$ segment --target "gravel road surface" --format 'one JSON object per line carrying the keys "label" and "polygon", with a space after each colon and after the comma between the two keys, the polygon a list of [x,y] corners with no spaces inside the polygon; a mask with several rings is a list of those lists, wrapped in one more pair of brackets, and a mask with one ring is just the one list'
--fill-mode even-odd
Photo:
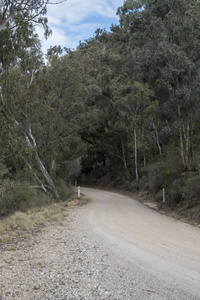
{"label": "gravel road surface", "polygon": [[91,198],[91,202],[85,205],[76,207],[69,211],[68,215],[62,226],[54,224],[49,224],[44,232],[32,236],[28,241],[20,242],[13,250],[6,247],[0,247],[0,300],[9,299],[35,299],[103,300],[146,300],[150,299],[157,300],[200,300],[200,229],[164,216],[127,197],[114,193],[85,188],[80,191]]}

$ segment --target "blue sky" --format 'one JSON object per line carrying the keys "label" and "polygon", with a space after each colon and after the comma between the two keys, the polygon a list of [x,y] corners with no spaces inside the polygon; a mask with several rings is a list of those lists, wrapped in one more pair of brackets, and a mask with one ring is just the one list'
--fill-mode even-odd
{"label": "blue sky", "polygon": [[49,25],[53,32],[52,36],[49,37],[47,41],[43,38],[43,28],[37,28],[37,33],[39,34],[42,44],[43,51],[46,53],[46,50],[52,46],[57,45],[61,45],[62,47],[75,48],[79,45],[79,40],[83,41],[93,36],[97,28],[106,28],[106,30],[109,30],[112,23],[117,24],[119,23],[119,19],[116,15],[117,8],[123,5],[124,0],[67,0],[67,1],[58,5],[48,5],[47,16]]}

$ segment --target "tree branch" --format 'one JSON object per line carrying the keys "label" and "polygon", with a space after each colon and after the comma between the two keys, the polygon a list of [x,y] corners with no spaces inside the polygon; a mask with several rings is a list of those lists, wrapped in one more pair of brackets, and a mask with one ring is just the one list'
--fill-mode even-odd
{"label": "tree branch", "polygon": [[[62,0],[54,2],[50,2],[50,0],[36,1],[23,0],[19,1],[11,0],[9,0],[4,2],[1,6],[2,9],[0,17],[0,31],[3,30],[10,21],[15,20],[23,19],[24,22],[30,22],[41,23],[45,19],[40,18],[40,16],[45,14],[46,13],[46,9],[48,4],[55,5],[60,4],[67,1],[68,0]],[[16,23],[15,24],[10,26],[10,30],[18,26]],[[28,18],[23,15],[28,14]],[[18,14],[21,13],[20,15]],[[24,16],[24,20],[23,17]]]}

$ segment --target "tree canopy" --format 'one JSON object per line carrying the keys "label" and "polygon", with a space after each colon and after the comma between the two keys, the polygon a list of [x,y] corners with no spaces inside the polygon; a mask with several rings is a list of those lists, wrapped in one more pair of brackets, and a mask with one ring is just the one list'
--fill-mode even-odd
{"label": "tree canopy", "polygon": [[32,171],[32,181],[40,185],[45,190],[51,190],[58,196],[55,183],[58,178],[96,185],[120,186],[133,191],[143,190],[155,196],[157,200],[162,200],[162,188],[166,189],[167,196],[172,206],[193,199],[198,202],[200,198],[200,193],[196,185],[199,179],[199,159],[200,155],[199,140],[200,87],[199,83],[200,65],[199,49],[200,43],[200,2],[193,0],[175,0],[165,1],[144,0],[138,1],[128,0],[116,11],[119,18],[119,24],[111,26],[111,32],[97,29],[95,36],[80,44],[75,51],[58,46],[51,46],[46,55],[48,62],[45,66],[42,57],[40,43],[34,32],[34,22],[41,22],[47,30],[47,21],[45,17],[47,1],[32,1],[32,9],[22,1],[3,1],[0,13],[0,67],[1,131],[0,135],[1,161],[5,168],[11,171],[14,177],[28,169]]}

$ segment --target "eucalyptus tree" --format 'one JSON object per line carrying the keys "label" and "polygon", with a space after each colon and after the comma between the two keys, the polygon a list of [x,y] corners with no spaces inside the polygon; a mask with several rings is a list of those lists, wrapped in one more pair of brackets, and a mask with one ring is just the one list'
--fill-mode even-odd
{"label": "eucalyptus tree", "polygon": [[[199,16],[200,10],[200,5],[199,1],[185,1],[168,1],[160,3],[153,1],[149,1],[148,9],[151,11],[151,24],[154,29],[151,33],[153,38],[155,39],[154,31],[157,34],[155,19],[161,23],[160,30],[160,34],[156,42],[151,49],[151,62],[148,63],[151,70],[151,74],[149,74],[149,79],[155,89],[156,94],[159,96],[160,103],[163,103],[163,107],[165,111],[176,112],[174,115],[174,120],[177,120],[179,129],[180,149],[181,156],[184,169],[188,171],[191,169],[191,143],[192,129],[195,124],[195,111],[199,109],[199,101],[198,97],[199,91],[199,74],[200,62],[199,58],[200,34]],[[162,94],[167,95],[168,99],[162,99]]]}
{"label": "eucalyptus tree", "polygon": [[120,17],[120,27],[129,37],[129,46],[130,52],[136,50],[135,62],[139,64],[140,80],[148,82],[154,90],[156,97],[163,112],[163,118],[173,127],[175,123],[178,123],[178,131],[180,142],[180,152],[182,159],[182,164],[185,170],[190,170],[191,166],[191,142],[192,130],[195,124],[195,119],[191,117],[199,108],[198,94],[199,92],[199,46],[200,40],[199,31],[199,22],[200,2],[191,0],[187,2],[183,0],[163,1],[145,0],[147,1],[130,1],[125,2],[124,6],[118,9],[118,13]]}
{"label": "eucalyptus tree", "polygon": [[[136,81],[132,82],[130,81],[119,85],[118,91],[119,91],[117,102],[118,102],[120,115],[124,121],[126,125],[126,130],[130,138],[130,143],[134,149],[134,153],[135,171],[135,177],[136,181],[139,181],[138,162],[138,151],[140,147],[140,151],[144,149],[144,143],[145,145],[144,136],[145,130],[149,130],[150,122],[152,116],[150,111],[153,104],[154,94],[149,86]],[[146,159],[145,152],[143,151],[143,156],[144,166],[146,163]]]}
{"label": "eucalyptus tree", "polygon": [[45,34],[48,34],[48,27],[47,23],[48,21],[45,15],[47,11],[47,5],[50,4],[57,4],[67,1],[65,0],[55,1],[53,2],[49,0],[31,0],[33,1],[25,0],[1,0],[0,3],[0,31],[8,27],[9,27],[11,31],[13,28],[17,28],[18,27],[23,25],[21,24],[33,22],[35,23],[42,24],[45,30]]}
{"label": "eucalyptus tree", "polygon": [[[122,171],[126,174],[126,178],[130,180],[130,169],[132,174],[133,156],[135,163],[135,171],[137,182],[139,179],[138,173],[137,144],[137,133],[136,126],[138,118],[137,107],[141,111],[142,104],[144,99],[142,89],[145,90],[145,86],[140,85],[141,91],[141,96],[138,88],[136,88],[137,82],[134,81],[141,75],[137,73],[139,64],[134,63],[136,59],[133,54],[134,50],[129,52],[129,33],[124,37],[124,30],[121,31],[118,26],[113,26],[111,34],[104,31],[97,30],[95,38],[82,46],[80,50],[82,57],[81,62],[82,62],[87,80],[87,84],[86,88],[88,93],[85,103],[87,108],[86,115],[88,117],[83,120],[84,125],[81,131],[82,138],[89,144],[89,154],[93,156],[93,160],[102,158],[101,164],[98,160],[98,166],[109,166],[110,173],[116,174]],[[131,84],[132,81],[131,93],[127,92],[126,98],[121,89],[128,91]],[[135,112],[131,106],[131,113],[128,107],[132,100],[132,105],[135,100]],[[128,96],[130,101],[126,103]],[[111,172],[112,166],[115,171]],[[134,148],[134,156],[132,148]]]}
{"label": "eucalyptus tree", "polygon": [[85,83],[85,78],[79,55],[79,52],[72,52],[67,49],[61,49],[61,47],[53,47],[47,52],[48,64],[37,73],[36,80],[38,87],[38,100],[41,106],[45,107],[50,116],[47,112],[46,119],[50,120],[46,125],[45,137],[44,132],[40,132],[40,125],[41,119],[39,123],[34,126],[42,146],[42,152],[45,157],[49,165],[56,164],[56,172],[62,176],[68,178],[68,165],[79,157],[83,151],[83,144],[78,133],[80,126],[81,115],[85,112],[84,103],[84,99],[86,98]]}
{"label": "eucalyptus tree", "polygon": [[38,24],[42,25],[44,29],[44,33],[46,38],[51,34],[51,30],[48,26],[48,20],[45,15],[46,15],[47,9],[48,4],[57,4],[67,1],[63,0],[60,1],[56,0],[53,2],[49,0],[31,0],[33,1],[25,0],[1,0],[0,3],[0,75],[7,67],[14,67],[15,64],[19,64],[20,61],[23,57],[25,52],[31,45],[35,39],[35,25]]}
{"label": "eucalyptus tree", "polygon": [[[34,74],[39,66],[42,66],[41,54],[39,50],[32,46],[32,48],[27,51],[23,61],[24,65],[19,66],[6,71],[1,75],[2,83],[2,94],[4,98],[4,106],[2,110],[2,120],[4,123],[4,134],[10,138],[14,146],[12,150],[12,164],[10,161],[10,168],[15,172],[21,169],[26,165],[33,171],[43,190],[47,190],[42,182],[36,174],[32,166],[32,161],[31,157],[33,156],[36,163],[44,177],[48,185],[57,196],[57,192],[52,180],[40,157],[37,141],[37,137],[35,137],[33,130],[33,124],[38,120],[39,107],[37,106],[36,99],[37,88],[34,83]],[[13,167],[20,153],[21,155],[20,164],[14,170]],[[16,148],[20,141],[21,147],[16,153]],[[7,156],[1,158],[8,164]],[[34,114],[37,110],[37,118],[34,118]],[[5,138],[3,134],[1,134],[1,139]],[[14,131],[15,135],[12,135]]]}
{"label": "eucalyptus tree", "polygon": [[[15,169],[20,169],[24,162],[34,171],[26,156],[27,152],[32,153],[35,159],[36,163],[43,175],[48,185],[53,191],[57,195],[55,186],[40,156],[39,150],[37,142],[38,136],[35,136],[34,123],[34,113],[36,113],[35,124],[40,116],[37,104],[37,87],[35,83],[35,75],[44,65],[42,59],[41,46],[37,34],[35,34],[35,24],[42,24],[46,38],[51,32],[48,26],[48,21],[45,16],[48,4],[57,4],[65,1],[55,1],[54,3],[47,0],[35,0],[31,1],[23,0],[1,0],[0,3],[0,102],[1,124],[3,127],[0,138],[1,142],[7,141],[4,146],[4,151],[1,151],[1,160],[13,169],[16,161],[20,161],[18,165]],[[41,187],[45,190],[44,186],[35,172],[35,174],[41,185]]]}

